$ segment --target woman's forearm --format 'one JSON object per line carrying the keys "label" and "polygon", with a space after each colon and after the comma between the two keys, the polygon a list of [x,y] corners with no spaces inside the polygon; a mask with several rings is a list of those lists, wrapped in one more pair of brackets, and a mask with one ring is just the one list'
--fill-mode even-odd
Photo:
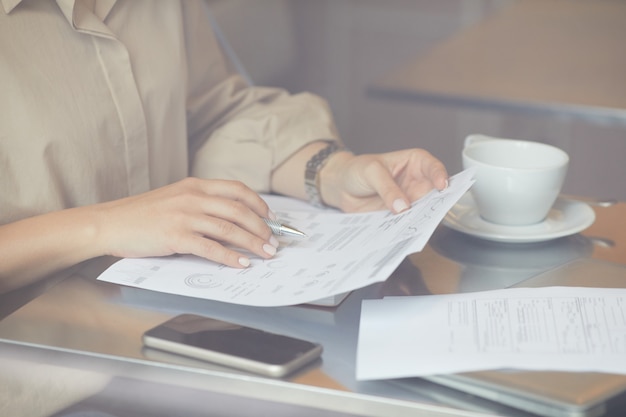
{"label": "woman's forearm", "polygon": [[97,242],[97,227],[94,219],[95,215],[92,207],[83,207],[64,210],[28,218],[12,223],[0,226],[0,250],[2,260],[0,264],[0,293],[6,292],[21,286],[29,284],[56,271],[66,268],[83,261],[102,254]]}

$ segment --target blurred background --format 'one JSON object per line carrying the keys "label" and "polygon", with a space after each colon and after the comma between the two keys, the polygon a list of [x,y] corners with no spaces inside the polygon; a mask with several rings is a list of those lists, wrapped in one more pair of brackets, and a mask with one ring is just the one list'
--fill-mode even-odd
{"label": "blurred background", "polygon": [[284,87],[292,92],[311,91],[324,97],[333,109],[340,133],[349,147],[356,153],[388,151],[409,147],[423,147],[441,159],[452,174],[462,169],[460,156],[464,138],[472,133],[545,142],[562,148],[570,154],[571,161],[564,192],[589,197],[626,199],[626,48],[621,44],[626,37],[626,2],[622,0],[208,0],[210,8],[222,34],[255,84]]}

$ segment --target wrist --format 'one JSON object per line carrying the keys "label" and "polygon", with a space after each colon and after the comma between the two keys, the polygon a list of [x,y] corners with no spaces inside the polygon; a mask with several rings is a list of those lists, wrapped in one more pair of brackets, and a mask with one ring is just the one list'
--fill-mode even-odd
{"label": "wrist", "polygon": [[342,183],[342,174],[348,162],[354,156],[347,148],[332,154],[328,159],[325,165],[319,170],[319,191],[321,200],[324,205],[339,208],[341,207],[342,196],[341,189],[338,185]]}
{"label": "wrist", "polygon": [[322,196],[321,187],[321,179],[320,174],[330,159],[334,156],[345,149],[343,145],[337,141],[327,141],[325,146],[319,149],[319,151],[311,156],[307,162],[305,168],[305,192],[310,203],[315,206],[321,207],[328,205]]}

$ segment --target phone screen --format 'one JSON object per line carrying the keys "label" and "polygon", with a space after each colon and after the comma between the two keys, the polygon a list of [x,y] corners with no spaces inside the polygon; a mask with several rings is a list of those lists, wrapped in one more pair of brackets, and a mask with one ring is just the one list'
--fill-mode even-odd
{"label": "phone screen", "polygon": [[244,369],[273,375],[284,374],[318,357],[321,353],[321,345],[304,340],[268,332],[228,322],[191,314],[185,314],[176,317],[144,333],[144,343],[148,346]]}

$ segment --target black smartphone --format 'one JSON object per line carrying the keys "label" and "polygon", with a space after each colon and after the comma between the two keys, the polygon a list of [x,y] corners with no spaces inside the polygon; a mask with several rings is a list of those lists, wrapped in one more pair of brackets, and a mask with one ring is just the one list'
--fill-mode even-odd
{"label": "black smartphone", "polygon": [[281,377],[291,373],[320,357],[323,349],[320,344],[219,320],[192,314],[184,314],[175,317],[162,324],[151,329],[144,333],[143,342],[145,346],[206,361],[272,377]]}

